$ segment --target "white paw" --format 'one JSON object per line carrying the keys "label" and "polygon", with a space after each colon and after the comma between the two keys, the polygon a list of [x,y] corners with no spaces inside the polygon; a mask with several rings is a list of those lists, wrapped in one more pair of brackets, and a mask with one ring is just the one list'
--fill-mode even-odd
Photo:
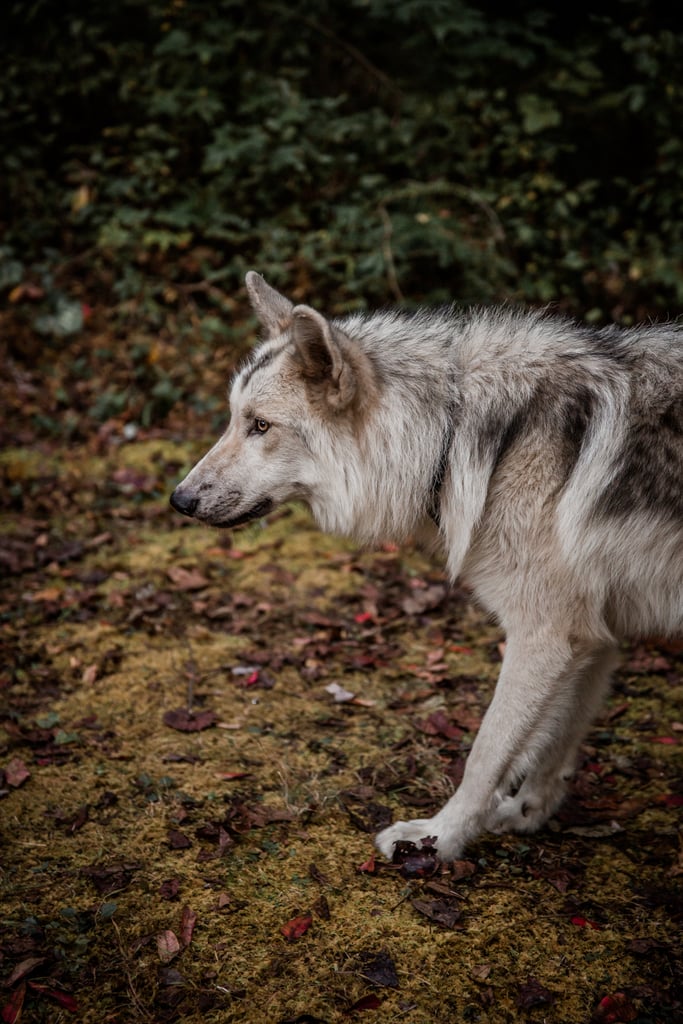
{"label": "white paw", "polygon": [[516,795],[502,798],[492,816],[489,828],[491,832],[500,833],[512,831],[525,833],[537,831],[554,812],[562,801],[565,789],[557,787],[545,792],[533,792],[523,786]]}
{"label": "white paw", "polygon": [[439,834],[440,827],[436,818],[431,819],[418,819],[408,822],[397,822],[378,833],[375,839],[376,845],[385,858],[391,860],[397,842],[412,842],[419,848],[423,839],[431,838],[434,842],[434,846],[440,859],[447,860],[456,859],[461,853],[461,844],[441,830],[443,834]]}

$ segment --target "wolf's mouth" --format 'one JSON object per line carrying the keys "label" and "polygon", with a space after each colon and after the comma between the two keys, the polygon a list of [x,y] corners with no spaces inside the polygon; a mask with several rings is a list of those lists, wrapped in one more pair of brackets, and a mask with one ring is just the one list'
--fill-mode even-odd
{"label": "wolf's mouth", "polygon": [[215,521],[210,524],[219,528],[230,528],[238,526],[268,514],[274,508],[275,504],[271,499],[267,498],[259,502],[246,512],[236,517],[227,520]]}

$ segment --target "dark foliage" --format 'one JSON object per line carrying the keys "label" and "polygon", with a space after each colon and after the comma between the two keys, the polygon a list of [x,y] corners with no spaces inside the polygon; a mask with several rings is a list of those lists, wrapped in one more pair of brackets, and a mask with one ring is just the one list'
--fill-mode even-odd
{"label": "dark foliage", "polygon": [[[102,2],[10,0],[0,41],[0,174],[0,224],[6,240],[0,254],[0,285],[7,293],[31,279],[49,292],[54,272],[97,280],[105,297],[137,304],[152,319],[192,289],[204,302],[237,287],[246,268],[256,266],[297,293],[334,299],[341,308],[402,298],[477,301],[506,297],[527,302],[558,301],[578,314],[621,319],[659,311],[676,312],[683,304],[680,196],[683,191],[681,28],[676,13],[647,0],[594,3],[588,13],[534,0],[514,0],[503,9],[488,0],[308,0],[292,5],[270,0],[195,0]],[[42,323],[46,333],[70,326],[68,308],[62,301]]]}

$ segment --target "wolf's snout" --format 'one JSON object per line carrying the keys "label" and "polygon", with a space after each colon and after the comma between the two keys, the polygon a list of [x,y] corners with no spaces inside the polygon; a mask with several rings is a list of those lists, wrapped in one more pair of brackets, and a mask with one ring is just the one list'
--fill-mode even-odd
{"label": "wolf's snout", "polygon": [[197,495],[191,491],[185,492],[178,486],[171,495],[169,500],[172,507],[175,511],[187,516],[193,516],[199,503],[199,499]]}

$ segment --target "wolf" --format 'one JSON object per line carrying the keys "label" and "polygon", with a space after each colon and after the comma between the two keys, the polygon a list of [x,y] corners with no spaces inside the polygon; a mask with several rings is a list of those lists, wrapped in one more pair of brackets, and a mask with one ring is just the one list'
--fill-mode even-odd
{"label": "wolf", "polygon": [[443,555],[450,580],[463,579],[508,637],[496,691],[472,746],[461,785],[433,817],[391,824],[375,837],[380,851],[390,857],[397,842],[431,840],[442,860],[455,859],[482,831],[534,831],[558,809],[575,768],[579,746],[605,695],[620,638],[677,633],[683,624],[683,327],[670,323],[626,329],[588,327],[549,313],[508,308],[394,310],[329,319],[307,305],[295,305],[251,271],[245,286],[265,336],[231,382],[228,430],[172,492],[172,508],[213,527],[237,527],[293,499],[307,503],[320,529],[352,537],[365,546],[419,536]]}

